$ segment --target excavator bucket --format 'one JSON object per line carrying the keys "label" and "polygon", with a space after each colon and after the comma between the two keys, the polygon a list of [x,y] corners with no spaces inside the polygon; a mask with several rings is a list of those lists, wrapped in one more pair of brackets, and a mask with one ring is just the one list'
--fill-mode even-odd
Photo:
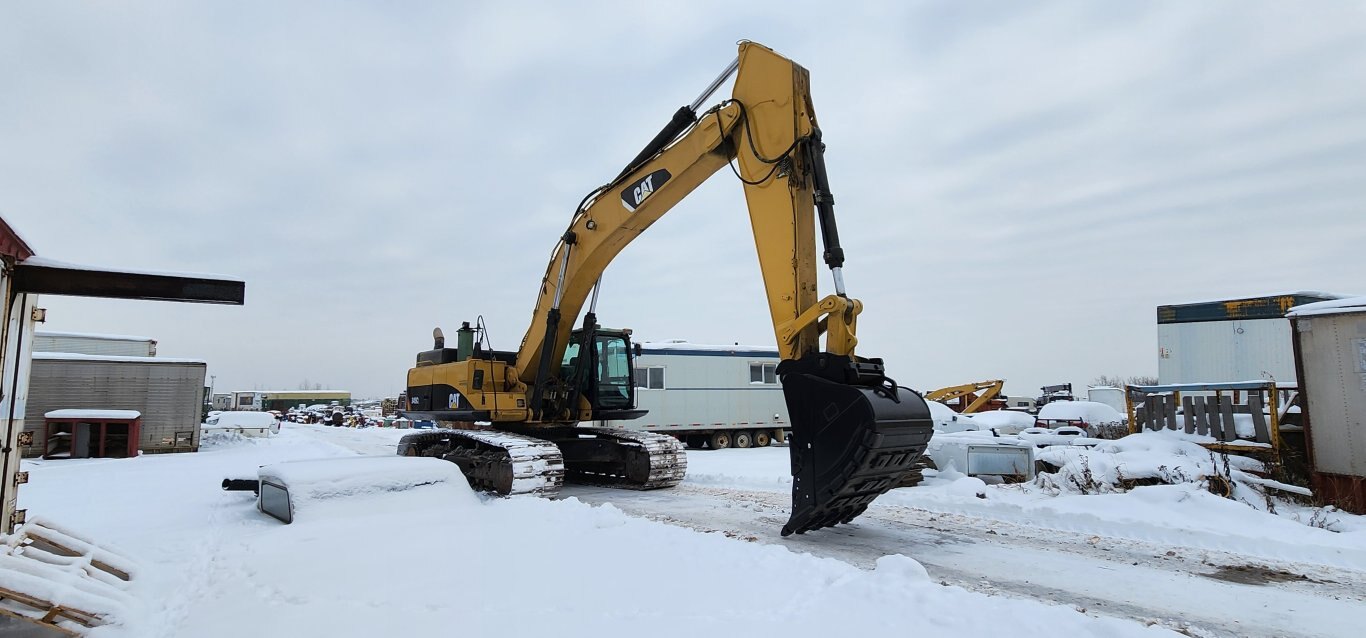
{"label": "excavator bucket", "polygon": [[929,409],[922,397],[908,388],[897,387],[881,375],[880,360],[877,364],[872,376],[855,370],[861,363],[843,369],[838,365],[827,365],[834,359],[823,355],[825,364],[811,365],[807,358],[785,362],[779,369],[792,427],[790,454],[793,480],[793,503],[791,516],[780,532],[785,536],[848,522],[860,515],[875,498],[898,485],[923,453],[933,432]]}

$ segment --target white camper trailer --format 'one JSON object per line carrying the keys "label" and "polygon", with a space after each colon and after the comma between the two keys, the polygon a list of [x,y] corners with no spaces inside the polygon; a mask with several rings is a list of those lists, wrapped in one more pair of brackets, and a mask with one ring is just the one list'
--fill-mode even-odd
{"label": "white camper trailer", "polygon": [[775,371],[780,360],[776,347],[696,344],[680,341],[638,344],[634,372],[638,408],[649,410],[645,416],[630,421],[606,421],[604,425],[643,430],[673,435],[694,448],[708,446],[714,449],[760,447],[776,442],[785,442],[790,423],[782,390]]}

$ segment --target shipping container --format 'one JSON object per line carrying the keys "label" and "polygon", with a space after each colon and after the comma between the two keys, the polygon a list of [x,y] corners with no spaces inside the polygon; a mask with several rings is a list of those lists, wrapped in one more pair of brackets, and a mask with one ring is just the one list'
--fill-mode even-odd
{"label": "shipping container", "polygon": [[1289,320],[1285,318],[1286,311],[1293,306],[1335,299],[1338,295],[1316,292],[1302,292],[1288,294],[1164,306],[1157,307],[1158,341],[1158,377],[1160,385],[1261,380],[1270,380],[1282,385],[1295,385],[1296,379]]}
{"label": "shipping container", "polygon": [[147,337],[69,332],[38,331],[34,334],[33,351],[38,352],[61,352],[94,355],[149,357],[156,355],[156,340]]}
{"label": "shipping container", "polygon": [[25,426],[34,432],[34,444],[24,448],[24,455],[41,454],[41,430],[45,412],[64,409],[135,410],[143,414],[138,449],[145,452],[184,452],[198,450],[200,422],[206,367],[205,361],[191,359],[96,355],[66,353],[33,353]]}
{"label": "shipping container", "polygon": [[1296,361],[1301,375],[1301,401],[1312,482],[1317,496],[1343,509],[1359,514],[1366,514],[1366,296],[1303,306],[1292,310]]}
{"label": "shipping container", "polygon": [[780,359],[776,348],[753,346],[722,346],[676,342],[640,343],[634,373],[638,408],[649,410],[645,416],[635,420],[603,422],[609,426],[632,428],[674,435],[692,447],[708,446],[713,448],[765,446],[773,442],[783,442],[790,427],[785,400],[775,372]]}

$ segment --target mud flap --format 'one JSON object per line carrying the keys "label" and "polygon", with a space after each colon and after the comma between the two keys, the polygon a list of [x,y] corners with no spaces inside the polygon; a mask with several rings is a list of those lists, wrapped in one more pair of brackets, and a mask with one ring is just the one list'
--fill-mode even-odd
{"label": "mud flap", "polygon": [[862,513],[876,497],[899,485],[925,450],[933,431],[928,405],[917,392],[891,384],[859,385],[830,380],[828,374],[797,373],[790,370],[781,379],[792,425],[790,453],[793,482],[793,510],[781,533],[785,536],[849,522]]}

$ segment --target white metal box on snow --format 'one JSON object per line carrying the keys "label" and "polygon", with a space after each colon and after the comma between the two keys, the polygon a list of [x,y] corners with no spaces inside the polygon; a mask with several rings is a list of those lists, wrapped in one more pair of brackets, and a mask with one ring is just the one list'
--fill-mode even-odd
{"label": "white metal box on snow", "polygon": [[1119,413],[1127,413],[1127,406],[1123,389],[1114,387],[1104,386],[1088,387],[1087,396],[1087,400],[1091,402],[1101,403],[1109,406]]}
{"label": "white metal box on snow", "polygon": [[1157,310],[1158,336],[1158,377],[1160,385],[1258,380],[1270,380],[1282,385],[1295,385],[1296,378],[1289,321],[1283,316],[1293,306],[1340,298],[1330,293],[1301,293],[1176,305],[1159,306]]}
{"label": "white metal box on snow", "polygon": [[1366,513],[1366,297],[1299,306],[1290,313],[1295,325],[1295,348],[1300,371],[1303,415],[1314,487],[1319,496],[1355,513]]}
{"label": "white metal box on snow", "polygon": [[723,346],[694,344],[685,342],[641,343],[635,362],[635,373],[638,407],[649,411],[642,418],[626,421],[609,421],[608,425],[679,435],[718,431],[786,430],[790,428],[785,399],[776,375],[776,367],[780,360],[776,349],[756,346]]}
{"label": "white metal box on snow", "polygon": [[68,332],[39,331],[34,334],[33,351],[38,352],[61,352],[94,355],[150,357],[156,355],[156,341],[147,337]]}
{"label": "white metal box on snow", "polygon": [[105,356],[65,353],[33,353],[25,425],[32,432],[35,444],[23,450],[26,455],[41,454],[43,415],[49,411],[63,409],[103,409],[136,410],[142,414],[142,424],[138,450],[150,452],[195,451],[198,447],[206,364],[202,360],[170,358]]}
{"label": "white metal box on snow", "polygon": [[1035,476],[1033,445],[1013,437],[988,437],[976,432],[948,433],[937,432],[927,447],[926,454],[940,471],[954,470],[972,476],[996,476],[1013,480],[1024,481],[1032,480]]}

